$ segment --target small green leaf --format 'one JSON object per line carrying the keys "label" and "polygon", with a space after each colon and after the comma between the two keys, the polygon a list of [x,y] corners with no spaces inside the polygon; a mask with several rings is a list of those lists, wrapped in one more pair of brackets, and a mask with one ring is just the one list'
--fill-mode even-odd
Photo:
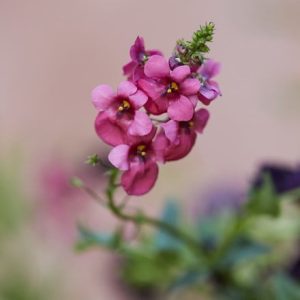
{"label": "small green leaf", "polygon": [[250,199],[247,204],[247,208],[251,213],[256,214],[262,214],[269,215],[273,217],[277,217],[280,213],[280,209],[279,200],[270,176],[269,174],[264,174],[263,180],[263,184],[259,187],[254,188],[250,193]]}

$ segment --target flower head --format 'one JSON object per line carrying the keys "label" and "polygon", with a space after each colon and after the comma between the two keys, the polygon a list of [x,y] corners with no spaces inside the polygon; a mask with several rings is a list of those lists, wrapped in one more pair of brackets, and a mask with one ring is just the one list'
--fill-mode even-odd
{"label": "flower head", "polygon": [[117,168],[124,171],[121,178],[121,183],[126,192],[130,195],[141,195],[147,193],[155,184],[158,174],[158,167],[157,162],[161,160],[161,154],[159,146],[153,139],[157,130],[153,130],[149,135],[142,137],[136,137],[129,140],[124,144],[119,145],[113,148],[109,154],[109,161]]}
{"label": "flower head", "polygon": [[144,90],[150,98],[145,106],[148,111],[153,114],[159,114],[167,112],[170,118],[176,121],[187,121],[191,119],[193,115],[195,101],[193,97],[197,94],[200,88],[200,84],[199,80],[191,77],[191,71],[189,66],[185,65],[176,67],[174,70],[171,70],[167,61],[163,57],[156,55],[150,57],[145,66],[145,74],[148,78],[140,79],[138,83],[142,90]]}
{"label": "flower head", "polygon": [[162,55],[162,53],[158,50],[145,50],[145,47],[143,38],[138,36],[135,41],[135,43],[131,46],[130,50],[130,54],[131,60],[130,62],[123,66],[123,73],[127,76],[129,81],[136,82],[144,76],[144,65],[150,56],[155,55]]}
{"label": "flower head", "polygon": [[107,143],[114,146],[123,143],[127,139],[127,135],[141,135],[141,136],[149,134],[153,126],[151,121],[145,112],[139,110],[147,101],[148,97],[132,83],[128,81],[123,81],[118,88],[117,93],[115,93],[109,85],[101,85],[95,88],[92,93],[92,100],[94,105],[99,112],[95,122],[95,128],[98,135]]}

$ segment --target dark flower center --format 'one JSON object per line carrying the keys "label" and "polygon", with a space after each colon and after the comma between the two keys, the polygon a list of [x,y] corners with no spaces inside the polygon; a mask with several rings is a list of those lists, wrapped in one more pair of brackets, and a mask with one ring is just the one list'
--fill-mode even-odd
{"label": "dark flower center", "polygon": [[166,93],[169,94],[174,94],[172,93],[178,92],[179,88],[178,84],[176,82],[172,81],[167,87]]}
{"label": "dark flower center", "polygon": [[136,155],[144,159],[145,159],[145,158],[147,155],[147,149],[146,145],[142,144],[141,144],[137,146],[136,149]]}
{"label": "dark flower center", "polygon": [[130,101],[124,100],[123,99],[120,103],[119,107],[118,108],[118,112],[125,112],[130,110],[131,106],[132,105],[128,102]]}

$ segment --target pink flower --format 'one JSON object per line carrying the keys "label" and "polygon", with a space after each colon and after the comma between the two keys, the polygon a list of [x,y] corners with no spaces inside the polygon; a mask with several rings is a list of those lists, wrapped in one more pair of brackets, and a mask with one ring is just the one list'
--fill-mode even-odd
{"label": "pink flower", "polygon": [[118,87],[116,94],[109,85],[101,85],[95,88],[92,92],[92,100],[94,105],[99,112],[95,122],[95,128],[98,135],[104,142],[113,146],[124,143],[127,139],[128,134],[131,135],[143,136],[149,134],[151,131],[153,126],[151,121],[145,112],[138,110],[140,108],[147,102],[148,97],[132,83],[128,81],[123,81]]}
{"label": "pink flower", "polygon": [[141,78],[144,76],[144,65],[148,58],[149,57],[153,55],[162,55],[161,51],[155,50],[145,50],[145,47],[143,38],[138,36],[135,41],[135,43],[131,46],[130,51],[130,53],[131,61],[124,66],[123,67],[123,71],[124,75],[126,75],[130,81],[136,82]]}
{"label": "pink flower", "polygon": [[150,98],[145,106],[148,112],[155,114],[159,114],[167,112],[170,118],[176,121],[187,121],[191,119],[193,115],[195,103],[198,101],[194,99],[200,88],[200,83],[198,79],[192,78],[190,77],[191,73],[190,67],[185,65],[176,67],[174,70],[170,70],[168,62],[161,56],[153,55],[146,62],[144,71],[147,78],[140,79],[138,83],[142,90],[146,92]]}
{"label": "pink flower", "polygon": [[121,183],[126,192],[130,195],[142,195],[148,192],[154,185],[157,179],[158,173],[158,167],[157,162],[162,160],[161,151],[162,144],[158,144],[155,140],[153,141],[156,131],[154,128],[149,135],[141,137],[136,137],[124,143],[113,148],[109,154],[109,161],[117,168],[124,171],[121,178]]}
{"label": "pink flower", "polygon": [[203,104],[208,105],[221,94],[221,92],[218,83],[210,79],[212,78],[219,74],[220,70],[220,64],[212,60],[208,60],[199,68],[198,73],[200,74],[202,83],[198,95],[199,99]]}
{"label": "pink flower", "polygon": [[192,118],[188,121],[182,121],[178,122],[173,120],[170,120],[166,123],[162,125],[163,130],[164,134],[161,133],[159,139],[162,144],[164,137],[168,140],[168,145],[164,151],[164,161],[171,161],[180,159],[186,156],[191,150],[194,145],[198,133],[202,133],[208,121],[209,117],[209,112],[205,109],[200,109],[195,112]]}

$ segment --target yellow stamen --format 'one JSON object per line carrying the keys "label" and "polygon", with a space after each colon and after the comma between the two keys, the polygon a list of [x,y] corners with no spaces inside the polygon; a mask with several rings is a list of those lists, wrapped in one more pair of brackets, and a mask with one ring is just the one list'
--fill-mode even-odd
{"label": "yellow stamen", "polygon": [[170,94],[174,92],[177,92],[179,89],[179,87],[177,83],[175,82],[171,82],[171,83],[168,88],[167,91],[168,94]]}
{"label": "yellow stamen", "polygon": [[120,112],[124,112],[122,111],[126,110],[130,109],[131,105],[130,104],[127,100],[123,100],[118,108],[119,113]]}
{"label": "yellow stamen", "polygon": [[191,122],[188,122],[189,127],[192,128],[194,126],[194,122],[193,121],[189,121]]}
{"label": "yellow stamen", "polygon": [[137,148],[137,154],[143,157],[145,157],[147,155],[146,146],[142,144],[140,145],[138,145]]}

